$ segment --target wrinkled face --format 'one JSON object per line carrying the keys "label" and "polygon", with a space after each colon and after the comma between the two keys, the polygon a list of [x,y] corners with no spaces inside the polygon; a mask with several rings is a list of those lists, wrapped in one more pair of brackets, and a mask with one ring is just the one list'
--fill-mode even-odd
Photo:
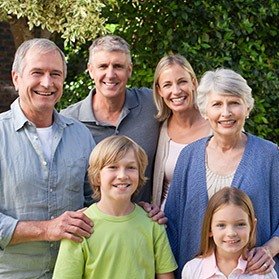
{"label": "wrinkled face", "polygon": [[139,170],[138,165],[134,151],[132,149],[127,152],[125,156],[117,162],[107,165],[101,169],[100,174],[100,181],[101,199],[112,200],[121,200],[130,201],[132,195],[136,190],[138,186],[139,182]]}
{"label": "wrinkled face", "polygon": [[245,123],[245,119],[249,113],[249,109],[244,102],[242,98],[236,96],[230,95],[224,95],[212,92],[208,94],[207,98],[207,102],[205,112],[205,117],[209,120],[212,130],[216,133],[223,136],[231,136],[239,134],[243,129]]}
{"label": "wrinkled face", "polygon": [[168,67],[164,70],[161,73],[158,80],[158,92],[163,99],[166,105],[173,111],[184,111],[188,109],[193,107],[194,103],[194,93],[196,89],[196,85],[193,83],[193,79],[189,73],[183,68],[179,65],[175,64]]}
{"label": "wrinkled face", "polygon": [[52,51],[45,53],[40,52],[37,48],[31,48],[27,53],[23,62],[22,73],[12,72],[12,76],[14,85],[19,94],[20,100],[20,106],[27,117],[32,115],[31,118],[43,112],[48,111],[52,113],[54,106],[62,96],[64,79],[63,66],[63,61],[58,51]]}
{"label": "wrinkled face", "polygon": [[118,51],[111,51],[113,52],[105,51],[99,51],[93,55],[90,62],[88,66],[90,77],[94,80],[96,88],[96,94],[101,95],[106,98],[117,98],[120,96],[125,96],[125,91],[128,80],[131,75],[132,70],[132,66],[129,60],[128,55],[122,52]]}
{"label": "wrinkled face", "polygon": [[228,204],[221,207],[213,214],[211,225],[211,231],[210,235],[213,239],[216,245],[216,253],[221,256],[226,256],[230,255],[238,258],[241,254],[243,250],[248,244],[251,231],[251,227],[249,221],[249,217],[247,213],[240,207],[232,204]]}

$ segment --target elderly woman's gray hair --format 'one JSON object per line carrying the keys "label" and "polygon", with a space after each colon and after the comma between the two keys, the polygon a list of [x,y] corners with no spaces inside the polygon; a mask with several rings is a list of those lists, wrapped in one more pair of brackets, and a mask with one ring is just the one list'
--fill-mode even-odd
{"label": "elderly woman's gray hair", "polygon": [[249,112],[253,109],[254,103],[254,99],[251,94],[252,90],[248,85],[246,80],[239,74],[232,70],[220,68],[213,71],[209,71],[205,72],[200,81],[199,85],[197,89],[197,105],[200,111],[203,116],[206,114],[207,96],[212,92],[224,95],[231,95],[239,97],[244,101],[248,108]]}

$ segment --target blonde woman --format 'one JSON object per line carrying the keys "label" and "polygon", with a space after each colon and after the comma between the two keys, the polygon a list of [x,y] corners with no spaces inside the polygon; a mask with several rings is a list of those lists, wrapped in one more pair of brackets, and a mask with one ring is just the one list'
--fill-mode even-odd
{"label": "blonde woman", "polygon": [[196,140],[209,135],[211,131],[209,124],[201,115],[196,105],[196,91],[198,83],[195,73],[191,65],[183,56],[177,54],[164,56],[159,62],[156,68],[154,76],[153,91],[154,100],[158,110],[157,119],[162,123],[160,133],[155,162],[153,181],[153,203],[159,206],[163,209],[167,194],[172,178],[175,165],[180,152],[186,145]]}

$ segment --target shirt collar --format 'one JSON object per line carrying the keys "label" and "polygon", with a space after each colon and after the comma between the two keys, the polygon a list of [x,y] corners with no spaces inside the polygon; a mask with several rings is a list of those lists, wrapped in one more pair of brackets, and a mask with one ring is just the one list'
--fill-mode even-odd
{"label": "shirt collar", "polygon": [[79,120],[83,122],[92,122],[92,119],[94,123],[95,122],[97,121],[93,113],[92,106],[92,100],[93,96],[95,93],[95,89],[92,89],[89,94],[81,103],[81,104],[79,112]]}
{"label": "shirt collar", "polygon": [[[94,115],[92,107],[92,101],[93,95],[96,93],[96,89],[92,89],[87,97],[82,101],[79,113],[79,120],[83,122],[92,122],[92,120],[97,123],[98,122]],[[125,102],[123,107],[122,110],[121,116],[124,117],[128,114],[129,110],[139,105],[139,102],[136,94],[130,89],[126,89],[125,96]]]}
{"label": "shirt collar", "polygon": [[[210,278],[212,276],[216,274],[220,274],[221,272],[218,267],[216,262],[215,253],[212,253],[211,255],[205,258],[204,259],[204,263],[202,267],[201,278],[204,279]],[[243,274],[245,271],[247,263],[248,262],[241,257],[243,256],[241,256],[238,261],[238,265],[237,266],[233,271],[233,273],[238,274]]]}
{"label": "shirt collar", "polygon": [[[13,114],[15,130],[17,131],[20,130],[27,122],[30,126],[31,125],[35,126],[25,115],[22,110],[19,103],[19,98],[17,98],[11,105],[11,110]],[[73,120],[69,118],[67,118],[61,115],[54,109],[53,115],[54,117],[54,123],[55,123],[62,128],[63,128],[73,123]]]}

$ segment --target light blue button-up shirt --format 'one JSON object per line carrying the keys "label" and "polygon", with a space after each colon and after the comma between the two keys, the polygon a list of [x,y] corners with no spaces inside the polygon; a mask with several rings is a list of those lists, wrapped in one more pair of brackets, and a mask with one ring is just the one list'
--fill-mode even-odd
{"label": "light blue button-up shirt", "polygon": [[49,220],[57,217],[67,210],[76,210],[83,207],[86,202],[91,202],[91,193],[90,186],[85,181],[89,155],[95,143],[89,130],[82,124],[72,119],[63,116],[54,111],[53,136],[50,161],[46,159],[34,124],[29,121],[22,112],[18,99],[12,104],[10,111],[0,114],[0,278],[11,278],[15,279],[32,278],[51,278],[60,242],[30,242],[13,245],[9,245],[15,228],[19,220]]}

